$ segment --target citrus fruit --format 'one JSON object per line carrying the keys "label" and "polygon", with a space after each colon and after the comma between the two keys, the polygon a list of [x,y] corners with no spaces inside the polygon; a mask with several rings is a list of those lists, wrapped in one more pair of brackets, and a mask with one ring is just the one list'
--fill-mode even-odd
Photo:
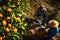
{"label": "citrus fruit", "polygon": [[0,12],[0,18],[4,17],[3,16]]}
{"label": "citrus fruit", "polygon": [[3,20],[2,23],[2,25],[6,25],[7,24],[5,20]]}
{"label": "citrus fruit", "polygon": [[6,28],[6,32],[9,32],[11,30],[8,28]]}
{"label": "citrus fruit", "polygon": [[13,32],[17,32],[17,29],[15,28],[14,27]]}
{"label": "citrus fruit", "polygon": [[0,40],[3,40],[2,36],[1,38],[0,36]]}
{"label": "citrus fruit", "polygon": [[9,22],[8,27],[11,28],[11,24]]}
{"label": "citrus fruit", "polygon": [[6,20],[10,20],[11,18],[10,17],[6,17]]}
{"label": "citrus fruit", "polygon": [[6,11],[10,13],[12,11],[11,8],[7,8],[7,10]]}

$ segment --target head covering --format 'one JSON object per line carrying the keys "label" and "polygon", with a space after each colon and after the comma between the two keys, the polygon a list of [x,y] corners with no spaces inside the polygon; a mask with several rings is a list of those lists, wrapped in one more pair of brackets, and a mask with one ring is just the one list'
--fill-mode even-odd
{"label": "head covering", "polygon": [[59,25],[58,21],[54,20],[50,20],[48,24],[53,28],[55,28],[59,26]]}

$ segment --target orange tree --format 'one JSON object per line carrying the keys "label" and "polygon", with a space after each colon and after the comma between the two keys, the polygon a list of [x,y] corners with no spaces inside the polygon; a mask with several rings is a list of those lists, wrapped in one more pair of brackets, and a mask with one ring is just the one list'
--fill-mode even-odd
{"label": "orange tree", "polygon": [[27,10],[28,6],[29,6],[29,2],[28,2],[25,0],[0,0],[0,40],[20,40],[20,38],[24,33],[25,32],[27,27],[27,23],[23,21],[26,19],[22,17],[22,13]]}

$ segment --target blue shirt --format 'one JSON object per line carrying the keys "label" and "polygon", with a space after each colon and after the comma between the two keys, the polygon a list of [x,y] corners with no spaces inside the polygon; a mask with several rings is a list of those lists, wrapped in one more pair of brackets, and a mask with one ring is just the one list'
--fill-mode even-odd
{"label": "blue shirt", "polygon": [[47,27],[50,28],[49,33],[48,34],[47,33],[48,37],[52,37],[56,35],[59,31],[59,28],[58,27],[54,28],[51,28],[49,26]]}

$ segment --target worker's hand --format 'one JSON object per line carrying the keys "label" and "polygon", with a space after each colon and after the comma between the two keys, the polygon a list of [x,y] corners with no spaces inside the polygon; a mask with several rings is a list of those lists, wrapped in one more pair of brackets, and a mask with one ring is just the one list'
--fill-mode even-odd
{"label": "worker's hand", "polygon": [[48,33],[49,29],[48,27],[46,30],[45,28],[45,32]]}
{"label": "worker's hand", "polygon": [[37,20],[40,26],[42,23],[42,21],[41,20]]}

